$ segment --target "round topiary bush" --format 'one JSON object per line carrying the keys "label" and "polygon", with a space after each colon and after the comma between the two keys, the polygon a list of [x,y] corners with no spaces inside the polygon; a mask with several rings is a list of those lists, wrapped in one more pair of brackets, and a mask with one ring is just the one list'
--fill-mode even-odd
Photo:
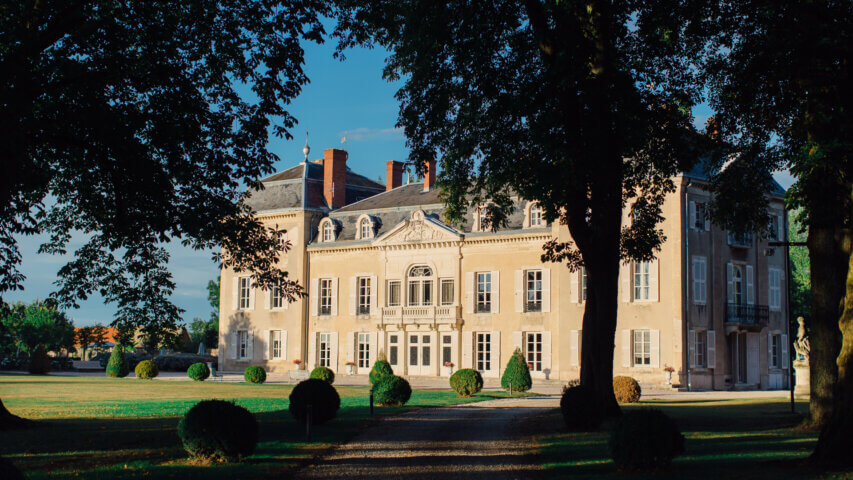
{"label": "round topiary bush", "polygon": [[158,376],[159,372],[157,365],[153,362],[149,360],[143,360],[137,364],[135,370],[135,374],[137,378],[142,379],[152,379]]}
{"label": "round topiary bush", "polygon": [[684,438],[679,431],[674,421],[661,411],[656,409],[641,409],[626,413],[617,423],[612,431],[609,445],[612,457],[617,467],[621,470],[651,470],[667,468],[674,457],[684,453]]}
{"label": "round topiary bush", "polygon": [[532,381],[527,363],[524,358],[519,348],[517,348],[509,360],[501,380],[501,385],[503,389],[508,390],[511,382],[513,392],[524,392],[528,390],[532,387]]}
{"label": "round topiary bush", "polygon": [[186,451],[193,457],[204,459],[222,461],[236,461],[253,453],[258,441],[258,424],[253,414],[246,409],[231,402],[220,400],[204,400],[193,406],[179,422],[177,430]]}
{"label": "round topiary bush", "polygon": [[309,378],[323,380],[330,384],[330,385],[334,383],[335,377],[335,373],[330,368],[322,366],[318,366],[312,370]]}
{"label": "round topiary bush", "polygon": [[402,406],[406,404],[411,396],[412,390],[408,381],[399,376],[391,375],[393,376],[385,376],[379,379],[373,386],[374,399],[379,406]]}
{"label": "round topiary bush", "polygon": [[450,387],[460,396],[465,397],[469,397],[481,391],[483,386],[483,380],[481,375],[478,371],[471,369],[460,369],[453,374],[450,378]]}
{"label": "round topiary bush", "polygon": [[113,350],[106,368],[106,375],[111,377],[122,378],[128,375],[130,371],[129,366],[125,357],[124,348],[120,345],[116,345]]}
{"label": "round topiary bush", "polygon": [[613,378],[613,387],[616,400],[620,403],[634,403],[638,402],[641,396],[641,389],[639,383],[634,378],[626,376],[617,376]]}
{"label": "round topiary bush", "polygon": [[340,398],[335,388],[326,381],[319,379],[306,379],[295,386],[289,397],[289,411],[298,422],[305,423],[307,419],[307,406],[312,405],[312,424],[323,424],[335,417],[340,406]]}
{"label": "round topiary bush", "polygon": [[247,382],[251,383],[260,384],[265,382],[266,378],[266,373],[262,367],[258,366],[251,366],[245,369],[244,378]]}
{"label": "round topiary bush", "polygon": [[393,370],[390,364],[385,360],[377,360],[374,364],[369,374],[369,380],[371,385],[375,385],[380,378],[384,376],[393,376],[394,374]]}
{"label": "round topiary bush", "polygon": [[575,431],[586,431],[593,430],[599,427],[603,419],[603,412],[601,406],[594,396],[593,391],[583,386],[573,386],[565,389],[561,398],[560,407],[567,429]]}
{"label": "round topiary bush", "polygon": [[201,362],[198,362],[193,364],[188,368],[187,373],[188,377],[196,381],[204,381],[210,376],[211,372],[207,365]]}
{"label": "round topiary bush", "polygon": [[28,369],[30,374],[49,374],[51,361],[47,354],[45,347],[41,344],[39,344],[30,355]]}

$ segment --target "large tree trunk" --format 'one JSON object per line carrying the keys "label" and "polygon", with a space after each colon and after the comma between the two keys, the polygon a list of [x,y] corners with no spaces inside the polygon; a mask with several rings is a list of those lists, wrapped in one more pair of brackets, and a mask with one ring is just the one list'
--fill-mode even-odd
{"label": "large tree trunk", "polygon": [[0,431],[22,428],[28,426],[31,422],[30,420],[24,419],[13,414],[8,411],[0,399]]}
{"label": "large tree trunk", "polygon": [[[853,456],[851,452],[849,440],[853,426],[853,250],[849,250],[848,256],[846,284],[846,294],[844,298],[843,311],[838,325],[842,335],[842,344],[837,360],[837,381],[835,386],[831,417],[824,424],[812,458],[815,462],[826,465],[836,465],[853,466]],[[851,237],[848,233],[846,247],[850,247]]]}
{"label": "large tree trunk", "polygon": [[842,228],[810,225],[808,240],[812,285],[810,331],[810,412],[807,424],[814,428],[823,428],[828,422],[832,414],[833,394],[838,375],[837,360],[841,344],[841,335],[838,321],[841,310],[840,306],[845,294],[845,280],[847,276],[847,255],[844,248],[845,235]]}

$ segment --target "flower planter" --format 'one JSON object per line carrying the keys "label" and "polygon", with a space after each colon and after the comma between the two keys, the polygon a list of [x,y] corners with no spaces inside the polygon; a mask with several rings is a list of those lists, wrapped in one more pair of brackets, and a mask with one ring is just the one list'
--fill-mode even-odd
{"label": "flower planter", "polygon": [[666,371],[665,373],[666,379],[666,383],[671,385],[672,381],[672,376],[673,372],[669,371]]}
{"label": "flower planter", "polygon": [[355,366],[350,364],[348,364],[347,367],[347,374],[350,375],[354,375]]}

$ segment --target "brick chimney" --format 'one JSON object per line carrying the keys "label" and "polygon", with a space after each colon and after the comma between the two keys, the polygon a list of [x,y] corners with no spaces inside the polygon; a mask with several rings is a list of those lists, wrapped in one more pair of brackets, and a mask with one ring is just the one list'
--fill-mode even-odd
{"label": "brick chimney", "polygon": [[342,207],[346,204],[346,163],[348,155],[346,151],[332,148],[324,150],[323,169],[324,169],[323,182],[323,190],[326,201],[330,208],[334,209]]}
{"label": "brick chimney", "polygon": [[401,162],[391,160],[386,162],[386,191],[396,188],[402,185],[402,175],[403,163]]}
{"label": "brick chimney", "polygon": [[435,186],[436,178],[436,160],[431,160],[426,162],[424,174],[424,185],[423,189],[425,192],[428,191]]}

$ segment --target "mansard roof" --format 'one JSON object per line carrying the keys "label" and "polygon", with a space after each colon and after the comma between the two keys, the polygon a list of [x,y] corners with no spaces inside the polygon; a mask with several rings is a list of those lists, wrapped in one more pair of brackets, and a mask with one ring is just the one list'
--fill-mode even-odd
{"label": "mansard roof", "polygon": [[[710,183],[713,177],[716,172],[716,168],[713,166],[709,157],[701,157],[693,166],[690,170],[682,172],[683,175],[692,179]],[[768,193],[772,195],[785,196],[785,189],[777,182],[773,178],[770,190]]]}

